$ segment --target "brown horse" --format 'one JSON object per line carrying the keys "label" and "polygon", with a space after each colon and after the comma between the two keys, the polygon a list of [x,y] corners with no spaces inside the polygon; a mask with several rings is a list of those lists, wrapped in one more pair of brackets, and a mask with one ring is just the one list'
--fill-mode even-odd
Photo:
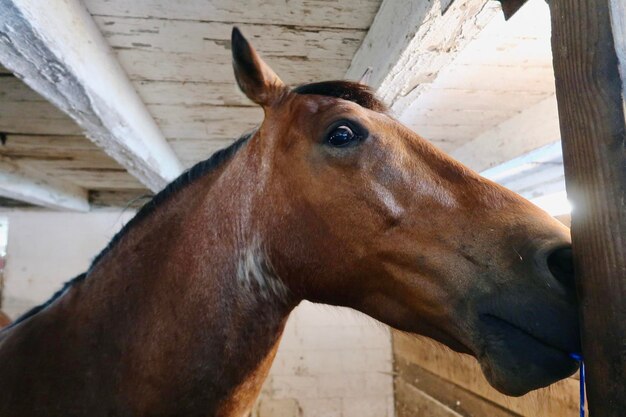
{"label": "brown horse", "polygon": [[264,109],[265,119],[257,130],[184,174],[147,204],[94,261],[89,270],[66,285],[60,293],[0,333],[0,416],[243,416],[250,410],[273,360],[288,314],[302,300],[352,307],[398,329],[430,337],[477,358],[490,382],[504,393],[519,395],[572,374],[578,365],[567,354],[579,350],[578,320],[572,280],[569,230],[523,198],[483,178],[453,160],[392,118],[365,86],[348,82],[322,82],[289,89],[255,52],[236,29],[231,40],[236,80],[245,94]]}
{"label": "brown horse", "polygon": [[11,322],[10,318],[4,313],[5,312],[0,311],[0,329],[1,329],[9,325]]}

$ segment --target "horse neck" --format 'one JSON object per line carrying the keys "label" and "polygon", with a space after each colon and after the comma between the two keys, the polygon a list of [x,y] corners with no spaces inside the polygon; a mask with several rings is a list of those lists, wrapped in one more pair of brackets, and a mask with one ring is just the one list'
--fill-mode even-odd
{"label": "horse neck", "polygon": [[[221,169],[197,180],[180,190],[132,228],[97,263],[82,282],[74,287],[54,305],[59,316],[69,318],[74,328],[65,331],[75,335],[74,346],[102,341],[98,348],[103,359],[117,352],[123,352],[116,373],[123,376],[119,382],[135,403],[135,414],[167,414],[170,406],[178,413],[186,406],[198,408],[181,411],[194,416],[196,411],[216,415],[240,415],[252,404],[270,367],[287,317],[294,304],[289,299],[288,290],[273,273],[262,249],[262,237],[250,222],[251,205],[236,196],[249,196],[258,180],[253,173],[244,173],[240,167],[233,165],[232,169]],[[103,368],[91,369],[92,373],[105,372],[112,366],[110,362],[95,363],[85,359],[86,366]],[[92,348],[77,349],[65,359],[80,363],[74,355],[93,355]]]}
{"label": "horse neck", "polygon": [[1,329],[9,325],[11,322],[10,318],[4,313],[1,310],[0,312],[0,329]]}

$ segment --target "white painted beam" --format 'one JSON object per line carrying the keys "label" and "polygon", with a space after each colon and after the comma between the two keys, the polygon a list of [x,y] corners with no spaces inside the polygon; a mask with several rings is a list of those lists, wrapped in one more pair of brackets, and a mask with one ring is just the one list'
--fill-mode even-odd
{"label": "white painted beam", "polygon": [[79,187],[69,184],[43,178],[32,171],[4,157],[0,157],[0,196],[29,203],[34,205],[63,210],[77,211],[84,212],[89,211],[89,205],[87,195],[87,191]]}
{"label": "white painted beam", "polygon": [[348,79],[359,80],[368,67],[372,68],[369,83],[386,103],[390,104],[396,113],[400,114],[405,102],[410,103],[436,79],[441,69],[448,65],[467,44],[478,35],[491,19],[501,13],[500,5],[497,1],[475,0],[444,0],[426,1],[404,0],[383,0],[380,8],[369,31],[353,59],[346,75]]}
{"label": "white painted beam", "polygon": [[0,0],[0,61],[32,88],[74,119],[84,130],[87,136],[151,190],[157,191],[181,173],[182,166],[157,125],[146,108],[90,15],[79,0]]}
{"label": "white painted beam", "polygon": [[622,103],[626,112],[626,1],[622,0],[614,0],[610,2],[610,17],[613,33],[613,37],[615,44],[615,51],[618,59],[619,71],[622,82]]}
{"label": "white painted beam", "polygon": [[556,97],[552,95],[491,129],[484,132],[451,152],[452,156],[476,171],[482,171],[498,165],[560,140],[560,132]]}
{"label": "white painted beam", "polygon": [[571,205],[567,199],[561,143],[558,141],[527,153],[494,167],[481,172],[483,176],[496,182],[528,199],[552,215],[559,215],[571,212]]}
{"label": "white painted beam", "polygon": [[504,186],[525,197],[530,199],[558,192],[565,191],[565,183],[562,150],[560,140],[524,154],[482,172],[481,175]]}

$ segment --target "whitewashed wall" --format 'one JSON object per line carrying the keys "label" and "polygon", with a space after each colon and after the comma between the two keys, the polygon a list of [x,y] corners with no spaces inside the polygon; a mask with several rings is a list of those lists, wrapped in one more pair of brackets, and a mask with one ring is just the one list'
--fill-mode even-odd
{"label": "whitewashed wall", "polygon": [[[387,328],[360,314],[347,309],[302,303],[291,316],[275,362],[254,412],[254,417],[393,417],[392,356],[389,332]],[[46,300],[66,281],[86,269],[91,260],[106,244],[113,234],[134,214],[106,211],[83,214],[40,211],[8,211],[0,214],[8,218],[9,228],[3,309],[14,318],[29,308]]]}
{"label": "whitewashed wall", "polygon": [[254,417],[394,417],[391,342],[388,328],[361,314],[352,310],[303,302],[291,316],[275,361],[254,413]]}
{"label": "whitewashed wall", "polygon": [[67,281],[80,273],[85,271],[92,259],[103,249],[110,239],[134,213],[130,211],[123,212],[66,213],[50,211],[20,211],[0,212],[0,216],[8,217],[7,263],[4,276],[5,284],[3,295],[2,309],[13,318],[35,305],[45,301]]}

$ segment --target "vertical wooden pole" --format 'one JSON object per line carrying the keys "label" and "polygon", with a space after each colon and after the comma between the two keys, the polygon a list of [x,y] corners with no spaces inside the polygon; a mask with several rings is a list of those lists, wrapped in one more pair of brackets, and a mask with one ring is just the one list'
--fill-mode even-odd
{"label": "vertical wooden pole", "polygon": [[626,128],[624,109],[624,82],[626,78],[626,55],[623,23],[626,18],[626,0],[550,0],[552,24],[552,45],[557,97],[564,158],[567,191],[573,202],[572,233],[576,276],[581,306],[583,349],[588,375],[587,384],[590,416],[595,417],[626,416]]}

